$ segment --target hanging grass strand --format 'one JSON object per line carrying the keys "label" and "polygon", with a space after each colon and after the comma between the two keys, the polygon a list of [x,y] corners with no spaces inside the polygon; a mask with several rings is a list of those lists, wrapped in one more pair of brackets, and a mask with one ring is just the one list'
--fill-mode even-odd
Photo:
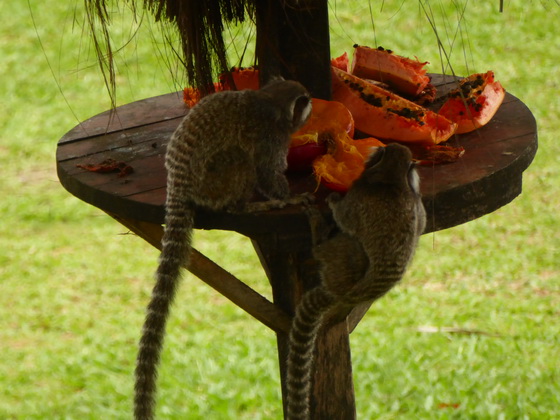
{"label": "hanging grass strand", "polygon": [[[143,0],[139,6],[135,0],[126,1],[135,16],[145,11],[149,12],[162,27],[162,34],[170,34],[174,32],[180,37],[178,47],[171,36],[164,36],[164,42],[183,67],[187,85],[198,88],[203,95],[214,92],[213,82],[218,74],[226,72],[229,68],[223,34],[226,26],[243,22],[249,17],[253,17],[255,0]],[[116,90],[113,48],[110,36],[110,10],[119,0],[84,0],[88,24],[101,70],[113,104],[115,105]]]}

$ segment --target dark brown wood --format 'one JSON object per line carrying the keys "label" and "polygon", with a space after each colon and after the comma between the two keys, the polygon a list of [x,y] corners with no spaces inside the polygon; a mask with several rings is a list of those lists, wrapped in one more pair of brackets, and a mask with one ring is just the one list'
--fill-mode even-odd
{"label": "dark brown wood", "polygon": [[135,106],[125,106],[117,108],[118,110],[108,110],[98,115],[79,124],[71,130],[60,140],[59,145],[76,140],[81,140],[85,138],[109,134],[129,129],[135,127],[140,127],[168,120],[182,117],[186,114],[187,110],[182,100],[182,92],[177,92],[144,99],[133,103]]}
{"label": "dark brown wood", "polygon": [[310,402],[311,419],[329,419],[352,420],[356,419],[356,412],[352,372],[351,353],[349,339],[349,330],[346,319],[330,326],[318,335],[317,339],[314,366],[314,374]]}
{"label": "dark brown wood", "polygon": [[261,0],[256,2],[256,14],[257,42],[256,51],[259,65],[261,81],[265,82],[274,76],[281,75],[286,79],[298,80],[311,92],[313,97],[324,99],[331,99],[330,44],[328,9],[328,0],[307,0],[303,2],[280,0]]}

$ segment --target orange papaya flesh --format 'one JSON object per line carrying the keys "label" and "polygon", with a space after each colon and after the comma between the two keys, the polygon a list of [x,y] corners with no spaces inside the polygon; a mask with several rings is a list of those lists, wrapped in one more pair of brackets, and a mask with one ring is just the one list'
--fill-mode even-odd
{"label": "orange papaya flesh", "polygon": [[255,90],[259,90],[259,70],[255,67],[233,67],[230,72],[219,75],[219,80],[225,90],[244,90],[248,89]]}
{"label": "orange papaya flesh", "polygon": [[[199,102],[202,97],[201,92],[196,88],[191,87],[187,87],[183,89],[183,100],[186,105],[191,108]],[[222,83],[214,83],[214,91],[217,92],[224,90]]]}
{"label": "orange papaya flesh", "polygon": [[333,138],[334,143],[331,152],[317,158],[313,163],[313,168],[316,179],[330,189],[335,191],[342,192],[347,191],[355,180],[360,176],[364,169],[365,162],[375,148],[384,146],[384,144],[377,139],[373,138],[368,138],[355,140],[351,138],[345,133],[340,133]]}
{"label": "orange papaya flesh", "polygon": [[438,113],[457,124],[457,134],[464,133],[473,131],[483,126],[489,122],[495,114],[503,102],[505,95],[505,91],[500,82],[496,80],[493,72],[489,71],[485,73],[473,74],[461,80],[458,88],[449,93],[447,100],[440,109]]}
{"label": "orange papaya flesh", "polygon": [[429,62],[420,62],[418,59],[414,60],[395,54],[390,50],[387,50],[382,47],[372,48],[364,46],[360,46],[356,44],[354,47],[354,52],[352,65],[350,73],[360,78],[376,80],[388,84],[391,88],[400,93],[414,97],[421,94],[426,88],[430,82],[430,77],[426,75],[425,65]]}
{"label": "orange papaya flesh", "polygon": [[351,113],[342,103],[334,101],[329,101],[316,98],[312,98],[312,111],[309,119],[304,126],[292,135],[291,147],[318,141],[319,134],[328,133],[332,134],[343,131],[349,134],[351,138],[354,134],[354,121]]}
{"label": "orange papaya flesh", "polygon": [[315,159],[327,153],[327,145],[324,143],[314,142],[316,143],[309,143],[289,148],[287,156],[288,171],[293,172],[309,172]]}
{"label": "orange papaya flesh", "polygon": [[347,72],[349,71],[349,62],[348,55],[345,51],[341,56],[334,58],[331,59],[331,65],[340,69]]}
{"label": "orange papaya flesh", "polygon": [[464,147],[460,146],[435,145],[428,148],[412,150],[413,154],[413,158],[419,165],[430,166],[453,163],[460,159],[464,155],[465,151]]}
{"label": "orange papaya flesh", "polygon": [[[227,90],[241,90],[250,89],[255,90],[259,89],[258,70],[252,67],[247,68],[232,68],[228,74],[220,74],[218,82],[214,83],[213,90],[216,92]],[[183,101],[190,109],[203,98],[201,93],[197,88],[187,87],[183,91]]]}
{"label": "orange papaya flesh", "polygon": [[456,124],[441,116],[396,94],[334,67],[331,67],[333,78],[333,100],[343,103],[350,111],[354,119],[356,129],[366,134],[377,138],[428,146],[446,141],[456,131]]}
{"label": "orange papaya flesh", "polygon": [[352,137],[354,133],[354,122],[352,116],[347,108],[339,102],[322,100],[317,98],[312,98],[312,112],[310,118],[304,126],[292,135],[290,147],[287,158],[289,171],[301,171],[310,170],[312,163],[318,156],[323,155],[327,152],[328,144],[339,133],[345,133]]}

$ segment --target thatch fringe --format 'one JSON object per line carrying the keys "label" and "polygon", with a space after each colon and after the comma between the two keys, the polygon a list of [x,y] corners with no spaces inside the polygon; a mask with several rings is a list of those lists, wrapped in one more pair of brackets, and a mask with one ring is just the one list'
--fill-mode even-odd
{"label": "thatch fringe", "polygon": [[[180,43],[180,51],[175,50],[171,37],[166,37],[166,41],[183,65],[188,86],[198,87],[204,95],[213,91],[213,83],[217,74],[226,72],[229,68],[223,34],[225,27],[231,24],[236,24],[254,18],[255,0],[142,0],[142,4],[137,4],[138,0],[125,0],[131,7],[134,14],[138,18],[138,11],[149,11],[162,26],[163,33],[169,33],[170,29],[179,35]],[[116,92],[114,59],[109,30],[111,21],[109,11],[111,5],[116,4],[119,0],[84,0],[87,21],[101,70],[114,105]]]}
{"label": "thatch fringe", "polygon": [[[92,37],[93,45],[98,58],[98,63],[105,81],[105,84],[109,92],[113,108],[116,106],[116,81],[113,58],[113,51],[109,31],[110,18],[105,1],[95,0],[85,0],[86,21]],[[99,31],[97,28],[99,23]]]}
{"label": "thatch fringe", "polygon": [[253,9],[253,0],[145,0],[144,5],[154,16],[157,21],[166,21],[175,26],[180,37],[187,80],[190,84],[196,86],[204,94],[213,91],[213,83],[216,73],[225,72],[229,68],[223,36],[224,26],[228,24],[243,22]]}

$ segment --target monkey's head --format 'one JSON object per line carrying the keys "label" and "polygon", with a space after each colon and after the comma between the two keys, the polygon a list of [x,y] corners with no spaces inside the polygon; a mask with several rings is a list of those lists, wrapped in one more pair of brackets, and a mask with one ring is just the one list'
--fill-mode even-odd
{"label": "monkey's head", "polygon": [[310,116],[312,107],[310,95],[303,85],[294,81],[286,81],[282,79],[275,79],[259,90],[260,94],[271,103],[275,105],[277,122],[288,130],[290,134],[296,131],[305,124]]}
{"label": "monkey's head", "polygon": [[409,190],[416,194],[420,194],[419,187],[419,178],[415,169],[415,165],[412,161],[412,154],[408,148],[399,144],[394,143],[383,147],[379,147],[369,158],[366,162],[364,170],[361,176],[354,184],[357,187],[371,188],[372,185],[383,185],[389,187],[395,187],[400,189]]}

